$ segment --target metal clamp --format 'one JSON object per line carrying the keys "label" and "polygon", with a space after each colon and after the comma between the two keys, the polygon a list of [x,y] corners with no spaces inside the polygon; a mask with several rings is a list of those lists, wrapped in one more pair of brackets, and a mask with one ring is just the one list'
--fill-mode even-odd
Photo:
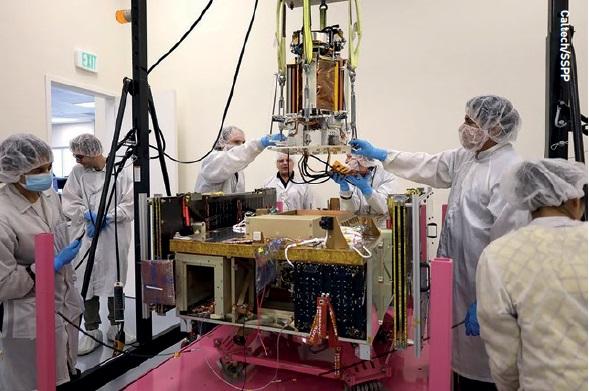
{"label": "metal clamp", "polygon": [[[421,292],[428,292],[430,291],[431,275],[431,271],[430,264],[426,262],[421,262],[420,265],[420,269],[426,269],[426,283],[427,283],[425,287],[422,286],[420,289]],[[420,275],[421,277],[421,272]]]}
{"label": "metal clamp", "polygon": [[[437,238],[438,234],[437,233],[437,227],[438,227],[437,223],[428,223],[426,226],[426,237],[429,238]],[[431,227],[435,228],[435,234],[431,235],[429,233],[429,228]]]}

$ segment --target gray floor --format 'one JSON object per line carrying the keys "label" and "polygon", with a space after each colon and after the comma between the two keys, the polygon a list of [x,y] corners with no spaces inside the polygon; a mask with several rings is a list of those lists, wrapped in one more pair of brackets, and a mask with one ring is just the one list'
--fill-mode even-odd
{"label": "gray floor", "polygon": [[[157,356],[143,363],[143,364],[101,388],[99,390],[119,390],[132,381],[138,378],[148,370],[158,365],[161,361],[165,360],[168,356]],[[79,357],[77,367],[82,371],[100,364],[112,357],[112,350],[106,347],[102,346],[88,355]],[[178,319],[175,315],[175,310],[167,312],[166,316],[153,315],[152,322],[153,336],[167,329],[171,326],[179,323]],[[126,297],[125,304],[125,332],[136,335],[135,324],[135,299],[131,297]],[[107,317],[108,312],[106,302],[106,298],[101,298],[101,303],[100,314],[102,321],[100,328],[102,330],[104,343],[106,341],[106,334],[108,330],[109,324]],[[167,350],[172,352],[176,350],[178,346],[174,346]]]}
{"label": "gray floor", "polygon": [[136,380],[151,369],[154,368],[167,359],[180,349],[180,343],[176,344],[160,353],[160,355],[146,361],[139,366],[131,370],[102,387],[97,390],[99,391],[113,391],[120,390],[130,383]]}

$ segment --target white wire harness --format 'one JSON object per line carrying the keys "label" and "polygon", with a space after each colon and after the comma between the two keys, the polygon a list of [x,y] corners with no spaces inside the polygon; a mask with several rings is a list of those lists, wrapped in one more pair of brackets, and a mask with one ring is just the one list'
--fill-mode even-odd
{"label": "white wire harness", "polygon": [[[343,226],[341,229],[343,234],[351,249],[357,252],[359,256],[365,259],[371,258],[372,254],[369,249],[366,248],[363,243],[364,243],[362,233],[352,227]],[[363,252],[359,250],[362,248]]]}
{"label": "white wire harness", "polygon": [[[366,259],[372,257],[372,253],[364,244],[362,233],[356,230],[352,227],[341,226],[343,235],[351,249],[353,249],[361,258]],[[292,248],[299,246],[309,246],[314,247],[321,246],[325,247],[328,236],[328,231],[324,238],[314,238],[290,244],[285,248],[284,253],[286,261],[292,266],[294,267],[294,265],[288,256],[288,251]]]}
{"label": "white wire harness", "polygon": [[[205,361],[207,365],[213,374],[220,380],[228,386],[236,390],[240,390],[240,391],[245,389],[249,391],[259,391],[263,390],[267,388],[273,384],[282,382],[282,379],[277,379],[278,374],[279,370],[279,365],[276,365],[276,370],[274,375],[272,379],[268,383],[263,386],[254,389],[241,387],[237,387],[226,380],[212,367],[209,360],[207,355],[205,355]],[[280,330],[278,334],[276,346],[276,364],[280,363],[279,354],[279,346],[280,338],[283,332],[289,325],[287,322]]]}
{"label": "white wire harness", "polygon": [[246,222],[249,217],[255,216],[254,212],[249,211],[245,213],[244,218],[243,220],[233,226],[233,232],[244,234],[246,233]]}
{"label": "white wire harness", "polygon": [[306,240],[305,240],[287,245],[284,251],[285,258],[288,263],[294,268],[294,264],[289,260],[288,256],[288,252],[291,248],[299,246],[309,246],[316,247],[322,245],[320,246],[325,246],[328,236],[328,232],[327,232],[325,237],[323,238],[314,238]]}

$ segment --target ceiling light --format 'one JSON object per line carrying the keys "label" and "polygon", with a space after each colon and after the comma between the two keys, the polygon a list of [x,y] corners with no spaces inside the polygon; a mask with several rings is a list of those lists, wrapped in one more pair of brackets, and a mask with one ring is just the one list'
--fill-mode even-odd
{"label": "ceiling light", "polygon": [[95,101],[91,101],[93,102],[76,103],[75,105],[79,107],[88,108],[95,108]]}
{"label": "ceiling light", "polygon": [[73,123],[80,122],[80,119],[78,118],[64,117],[53,117],[52,120],[52,124],[60,124]]}

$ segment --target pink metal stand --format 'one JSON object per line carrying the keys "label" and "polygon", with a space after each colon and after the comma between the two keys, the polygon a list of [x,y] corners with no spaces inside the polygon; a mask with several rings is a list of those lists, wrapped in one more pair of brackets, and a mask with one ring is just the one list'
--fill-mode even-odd
{"label": "pink metal stand", "polygon": [[37,385],[38,390],[42,391],[55,390],[56,386],[56,369],[55,354],[56,350],[55,333],[55,290],[54,255],[53,235],[48,233],[44,233],[35,236],[35,268],[36,326],[36,351]]}
{"label": "pink metal stand", "polygon": [[451,341],[452,303],[452,260],[445,258],[436,258],[431,263],[431,267],[432,277],[431,281],[430,324],[431,336],[430,340],[429,391],[449,391],[451,378],[451,353],[452,345]]}

